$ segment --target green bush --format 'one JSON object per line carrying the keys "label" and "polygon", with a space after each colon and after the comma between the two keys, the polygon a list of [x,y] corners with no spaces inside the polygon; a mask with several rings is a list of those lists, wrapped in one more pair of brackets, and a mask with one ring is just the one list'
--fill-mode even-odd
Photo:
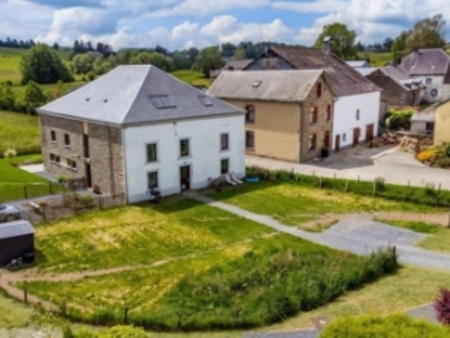
{"label": "green bush", "polygon": [[410,338],[450,338],[450,329],[432,324],[423,320],[417,320],[405,315],[394,315],[396,316],[382,317],[371,316],[358,318],[346,318],[337,320],[323,330],[319,338]]}
{"label": "green bush", "polygon": [[414,111],[410,109],[400,110],[391,109],[386,115],[386,125],[387,125],[389,129],[394,130],[402,129],[409,130],[411,126],[411,119],[414,114]]}
{"label": "green bush", "polygon": [[148,335],[144,330],[130,326],[116,326],[114,327],[109,329],[103,332],[99,335],[99,338],[148,338]]}

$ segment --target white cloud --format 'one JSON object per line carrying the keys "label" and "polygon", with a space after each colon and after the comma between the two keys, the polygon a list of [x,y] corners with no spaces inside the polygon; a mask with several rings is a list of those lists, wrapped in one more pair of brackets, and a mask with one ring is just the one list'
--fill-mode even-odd
{"label": "white cloud", "polygon": [[189,15],[194,16],[203,16],[222,12],[227,10],[239,8],[247,8],[247,9],[264,7],[270,5],[270,0],[216,0],[212,1],[198,0],[184,0],[182,3],[172,8],[163,9],[150,13],[150,16],[157,17],[164,17],[176,15],[181,15],[185,16]]}
{"label": "white cloud", "polygon": [[317,0],[315,1],[303,1],[299,2],[287,1],[276,1],[271,4],[272,8],[279,9],[290,10],[303,13],[308,13],[312,12],[319,13],[328,13],[331,11],[339,11],[344,9],[348,4],[348,0]]}

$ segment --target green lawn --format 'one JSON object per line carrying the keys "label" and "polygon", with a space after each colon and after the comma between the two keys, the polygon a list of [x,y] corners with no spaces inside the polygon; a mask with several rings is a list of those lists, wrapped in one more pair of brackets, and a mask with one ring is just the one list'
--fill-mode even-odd
{"label": "green lawn", "polygon": [[257,184],[234,188],[219,192],[212,193],[211,197],[215,199],[239,206],[250,211],[271,216],[286,225],[300,226],[304,223],[313,221],[325,215],[334,215],[339,214],[384,211],[405,211],[426,212],[432,210],[430,207],[407,203],[390,201],[382,198],[364,197],[354,194],[327,190],[323,190],[292,184],[279,184],[267,182],[262,182]]}
{"label": "green lawn", "polygon": [[0,124],[0,158],[7,149],[15,149],[18,153],[27,152],[40,152],[41,142],[38,120],[37,116],[33,116],[14,112],[10,112],[0,111],[0,120],[2,121]]}
{"label": "green lawn", "polygon": [[19,168],[12,165],[14,163],[22,163],[27,161],[34,162],[40,160],[40,154],[35,156],[23,156],[12,158],[4,159],[0,159],[0,185],[11,184],[37,183],[42,182],[46,182],[43,178],[24,171]]}
{"label": "green lawn", "polygon": [[388,63],[392,61],[392,53],[378,53],[372,52],[364,53],[366,52],[362,52],[358,54],[358,55],[360,59],[365,59],[369,57],[372,67],[382,67],[386,65]]}
{"label": "green lawn", "polygon": [[192,70],[180,70],[178,71],[172,72],[171,74],[176,77],[180,80],[192,85],[202,85],[208,87],[211,85],[211,81],[207,78],[205,78],[203,74],[199,72]]}

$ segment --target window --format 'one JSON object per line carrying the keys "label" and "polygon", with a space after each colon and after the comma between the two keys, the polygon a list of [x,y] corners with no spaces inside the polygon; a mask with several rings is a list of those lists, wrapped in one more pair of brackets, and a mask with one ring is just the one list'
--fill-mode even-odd
{"label": "window", "polygon": [[312,124],[317,123],[318,119],[318,109],[319,108],[316,107],[312,108],[312,109],[310,113],[310,124]]}
{"label": "window", "polygon": [[246,148],[253,149],[254,147],[254,132],[250,131],[247,131],[246,134]]}
{"label": "window", "polygon": [[319,99],[322,95],[322,84],[319,82],[317,85],[317,96]]}
{"label": "window", "polygon": [[154,171],[156,172],[149,172],[148,175],[148,188],[150,189],[154,188],[158,188],[159,184],[158,179],[158,172]]}
{"label": "window", "polygon": [[50,161],[54,164],[60,164],[61,161],[60,156],[54,154],[50,154]]}
{"label": "window", "polygon": [[347,141],[347,136],[345,132],[342,136],[342,138],[344,142]]}
{"label": "window", "polygon": [[255,123],[255,107],[253,105],[249,105],[245,107],[246,111],[246,122],[249,123]]}
{"label": "window", "polygon": [[207,107],[212,106],[213,106],[213,105],[209,97],[204,95],[203,96],[199,96],[199,100],[203,103],[203,105]]}
{"label": "window", "polygon": [[426,83],[427,85],[431,85],[433,81],[432,82],[432,78],[426,78]]}
{"label": "window", "polygon": [[50,134],[51,134],[51,141],[55,142],[56,140],[56,133],[53,129]]}
{"label": "window", "polygon": [[157,109],[161,109],[174,108],[176,107],[176,105],[171,98],[167,95],[153,95],[155,96],[150,96],[149,98],[152,103]]}
{"label": "window", "polygon": [[326,120],[329,121],[331,120],[331,105],[327,105],[327,111]]}
{"label": "window", "polygon": [[221,150],[228,150],[229,148],[229,135],[227,134],[221,134]]}
{"label": "window", "polygon": [[434,123],[426,123],[426,131],[434,131]]}
{"label": "window", "polygon": [[360,109],[357,109],[356,114],[356,120],[360,120]]}
{"label": "window", "polygon": [[77,168],[77,162],[73,160],[69,159],[67,159],[67,166],[69,169],[76,170]]}
{"label": "window", "polygon": [[152,162],[156,162],[157,160],[157,147],[156,143],[152,143],[154,144],[148,144],[147,147],[147,161],[148,163]]}
{"label": "window", "polygon": [[309,146],[308,144],[309,151],[312,151],[316,149],[317,137],[317,135],[315,134],[313,134],[309,136]]}
{"label": "window", "polygon": [[65,146],[68,147],[70,146],[70,138],[69,134],[64,134],[64,138]]}
{"label": "window", "polygon": [[224,174],[228,174],[229,172],[229,160],[227,159],[222,159],[221,162],[221,172],[222,176]]}
{"label": "window", "polygon": [[184,140],[180,140],[180,157],[186,157],[190,155],[189,142],[189,140],[187,139],[182,139]]}
{"label": "window", "polygon": [[89,157],[90,159],[89,139],[89,136],[85,134],[83,136],[83,143],[84,157],[88,159]]}

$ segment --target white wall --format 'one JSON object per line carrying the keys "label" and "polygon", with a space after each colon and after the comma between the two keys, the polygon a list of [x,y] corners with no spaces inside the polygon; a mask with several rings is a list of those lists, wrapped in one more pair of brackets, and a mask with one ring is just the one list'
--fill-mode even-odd
{"label": "white wall", "polygon": [[[360,142],[364,142],[366,137],[366,126],[374,123],[374,136],[378,136],[378,127],[380,116],[381,92],[370,93],[350,96],[338,97],[335,102],[334,107],[333,134],[332,142],[334,152],[335,146],[335,135],[341,135],[340,147],[341,149],[352,146],[353,142],[353,135],[354,129],[358,128],[361,130],[360,135]],[[360,118],[358,121],[355,114],[359,108],[360,112]],[[346,134],[346,139],[344,140],[343,134]]]}
{"label": "white wall", "polygon": [[[444,76],[414,76],[414,78],[422,80],[422,83],[426,86],[424,95],[423,100],[431,103],[442,102],[446,100],[450,99],[450,85],[444,83]],[[438,89],[438,94],[436,97],[432,97],[430,93],[434,89]],[[427,78],[432,78],[432,83],[427,85],[426,80]]]}
{"label": "white wall", "polygon": [[[163,195],[177,194],[181,191],[180,182],[180,166],[191,165],[191,190],[199,189],[208,186],[208,178],[216,178],[220,176],[220,161],[225,158],[229,159],[230,172],[234,172],[240,177],[245,176],[245,148],[244,131],[245,123],[243,115],[226,117],[191,120],[187,120],[162,124],[124,128],[124,143],[126,175],[128,199],[130,203],[148,200],[148,172],[158,171],[159,188]],[[146,144],[157,143],[158,162],[147,163]],[[179,147],[180,139],[190,139],[190,156],[186,158],[179,158]],[[229,133],[229,151],[220,151],[220,135],[224,133]]]}

